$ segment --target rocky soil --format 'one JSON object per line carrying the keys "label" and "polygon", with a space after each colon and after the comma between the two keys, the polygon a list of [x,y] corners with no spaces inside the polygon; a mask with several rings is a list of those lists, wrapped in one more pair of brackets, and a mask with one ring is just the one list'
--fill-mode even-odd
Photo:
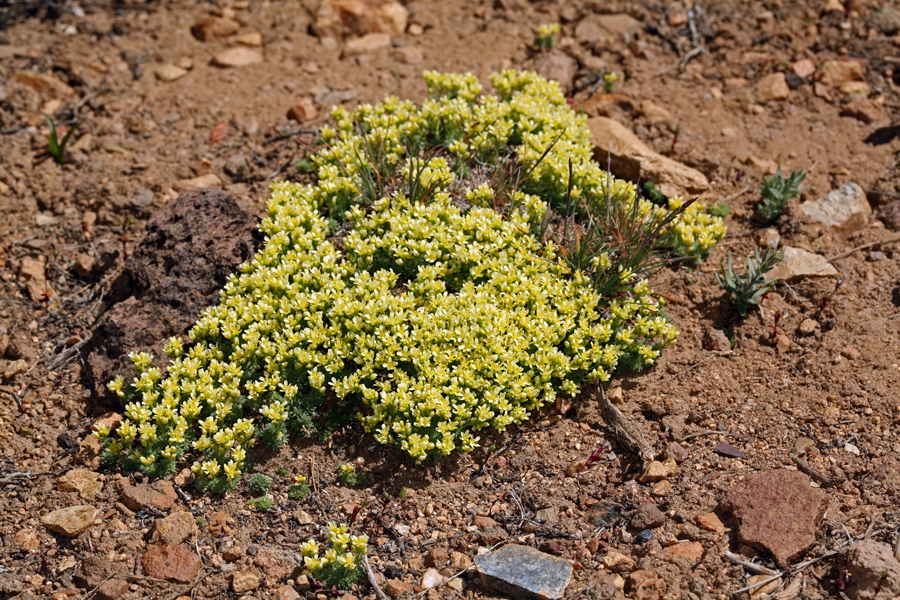
{"label": "rocky soil", "polygon": [[[737,593],[752,600],[809,598],[889,599],[900,595],[900,473],[900,176],[895,115],[900,106],[900,9],[889,0],[663,2],[619,1],[376,1],[46,2],[20,0],[0,7],[0,481],[0,598],[360,598],[542,598],[723,600]],[[102,387],[132,349],[158,348],[163,337],[184,331],[238,263],[248,259],[261,241],[254,230],[274,180],[311,180],[293,164],[311,148],[332,106],[376,102],[389,94],[423,100],[422,70],[470,71],[482,78],[506,67],[533,69],[559,81],[590,122],[598,154],[618,174],[729,206],[729,235],[700,268],[672,267],[655,278],[682,337],[649,372],[617,375],[604,390],[654,456],[629,453],[602,415],[598,389],[588,389],[568,407],[550,407],[519,428],[485,438],[480,450],[418,467],[351,426],[327,442],[295,440],[275,454],[256,451],[256,469],[273,477],[271,511],[251,511],[248,487],[218,497],[193,490],[187,473],[156,482],[100,468],[91,428],[100,420],[114,426],[122,409]],[[302,573],[298,548],[334,520],[370,536],[371,575],[349,590],[325,589]],[[784,248],[779,283],[757,311],[736,319],[713,275],[730,252],[743,258],[765,244]],[[806,171],[805,189],[773,226],[758,216],[759,186],[779,166]],[[53,116],[60,133],[77,124],[64,166],[47,155],[47,124],[41,112]],[[557,47],[540,54],[531,48],[539,24],[560,22]],[[367,478],[351,488],[338,483],[337,466],[352,462]],[[311,493],[299,502],[286,494],[296,474],[307,476]],[[609,94],[601,86],[607,71],[620,77]]]}

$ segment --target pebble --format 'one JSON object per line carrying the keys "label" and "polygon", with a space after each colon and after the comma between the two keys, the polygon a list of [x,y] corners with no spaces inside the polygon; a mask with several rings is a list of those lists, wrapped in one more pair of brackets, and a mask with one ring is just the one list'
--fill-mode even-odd
{"label": "pebble", "polygon": [[435,568],[428,568],[423,575],[421,581],[421,587],[424,589],[429,589],[443,582],[444,578]]}
{"label": "pebble", "polygon": [[823,63],[819,80],[823,85],[835,87],[849,81],[863,81],[864,77],[862,65],[856,61],[844,61],[833,60]]}
{"label": "pebble", "polygon": [[410,584],[398,579],[391,579],[386,582],[385,592],[391,597],[394,598],[405,595],[412,590],[412,586]]}
{"label": "pebble", "polygon": [[801,59],[801,60],[794,62],[791,66],[793,73],[802,78],[807,79],[811,77],[816,71],[816,67],[812,60],[808,59]]}
{"label": "pebble", "polygon": [[854,347],[850,346],[843,347],[840,352],[840,355],[850,360],[856,360],[860,358],[860,354],[859,350]]}
{"label": "pebble", "polygon": [[790,94],[790,89],[786,81],[784,73],[779,72],[765,76],[758,82],[756,91],[757,97],[760,102],[768,102],[774,100],[781,100],[787,98]]}
{"label": "pebble", "polygon": [[841,110],[841,115],[855,118],[867,124],[873,123],[881,119],[881,111],[867,98],[863,98],[850,102],[844,105]]}
{"label": "pebble", "polygon": [[725,532],[725,526],[715,513],[707,513],[705,514],[700,514],[695,516],[693,520],[701,529],[721,534]]}
{"label": "pebble", "polygon": [[634,561],[630,556],[610,550],[603,559],[603,563],[605,568],[613,572],[623,572],[631,569],[634,565]]}
{"label": "pebble", "polygon": [[228,68],[239,68],[262,63],[263,57],[260,52],[244,47],[233,47],[216,54],[212,60],[212,64],[219,67]]}
{"label": "pebble", "polygon": [[218,188],[222,186],[222,182],[220,177],[214,173],[207,173],[207,174],[187,180],[182,180],[177,182],[177,187],[182,191],[188,191],[201,188]]}
{"label": "pebble", "polygon": [[677,473],[677,464],[674,459],[668,458],[664,462],[656,461],[652,461],[647,464],[639,478],[640,483],[644,483],[658,481],[666,478],[670,475]]}
{"label": "pebble", "polygon": [[629,588],[629,596],[642,600],[658,600],[663,597],[667,589],[667,584],[656,572],[642,569],[630,573],[627,580]]}
{"label": "pebble", "polygon": [[263,44],[263,38],[261,33],[257,32],[249,32],[236,37],[234,41],[242,45],[250,47],[261,47]]}
{"label": "pebble", "polygon": [[665,547],[663,550],[664,555],[674,556],[685,558],[692,562],[697,562],[702,558],[704,551],[702,543],[697,541],[684,541]]}
{"label": "pebble", "polygon": [[79,505],[53,511],[41,517],[40,522],[50,530],[68,537],[75,537],[87,530],[91,527],[100,515],[100,511],[96,508],[90,505]]}
{"label": "pebble", "polygon": [[184,583],[191,582],[199,572],[202,565],[200,557],[196,554],[187,550],[180,545],[172,544],[165,544],[161,546],[155,546],[145,553],[140,560],[143,571],[146,576],[162,579],[172,580]]}
{"label": "pebble", "polygon": [[15,548],[23,552],[29,553],[36,552],[40,547],[40,540],[37,531],[32,528],[24,528],[18,530],[15,535],[14,542]]}
{"label": "pebble", "polygon": [[783,258],[774,269],[763,277],[768,281],[779,279],[789,282],[802,279],[824,277],[835,277],[839,275],[838,271],[822,256],[797,248],[787,246],[783,247]]}
{"label": "pebble", "polygon": [[240,594],[254,590],[259,586],[260,580],[259,574],[254,571],[238,571],[233,574],[232,579],[232,589],[235,593]]}
{"label": "pebble", "polygon": [[169,544],[179,544],[196,533],[198,529],[195,516],[187,512],[180,511],[172,514],[166,517],[155,521],[153,531],[149,543],[154,545]]}
{"label": "pebble", "polygon": [[653,539],[653,534],[652,530],[648,529],[644,529],[639,532],[634,536],[633,541],[634,544],[640,544],[648,542]]}
{"label": "pebble", "polygon": [[80,254],[76,259],[73,268],[76,274],[82,277],[86,277],[89,276],[93,269],[95,262],[94,258],[87,254]]}
{"label": "pebble", "polygon": [[343,53],[343,57],[350,57],[368,53],[372,53],[391,46],[391,39],[390,35],[383,33],[370,33],[361,37],[350,40],[346,44]]}
{"label": "pebble", "polygon": [[792,453],[798,456],[802,456],[811,448],[817,447],[815,441],[807,437],[799,437],[794,443],[792,450]]}
{"label": "pebble", "polygon": [[301,123],[315,119],[318,113],[313,100],[309,98],[301,98],[288,110],[288,117]]}
{"label": "pebble", "polygon": [[654,502],[647,502],[640,506],[632,517],[630,524],[632,528],[640,530],[648,530],[660,527],[666,523],[666,517]]}
{"label": "pebble", "polygon": [[240,29],[240,23],[232,19],[215,16],[210,16],[199,21],[192,26],[191,31],[195,38],[203,42],[209,42],[224,39],[237,33]]}
{"label": "pebble", "polygon": [[155,74],[158,79],[164,82],[173,82],[183,77],[188,74],[187,70],[171,64],[164,64],[156,68]]}
{"label": "pebble", "polygon": [[93,500],[99,493],[102,490],[104,477],[100,474],[86,469],[73,469],[57,479],[57,490],[64,492],[78,492],[82,499],[89,501]]}

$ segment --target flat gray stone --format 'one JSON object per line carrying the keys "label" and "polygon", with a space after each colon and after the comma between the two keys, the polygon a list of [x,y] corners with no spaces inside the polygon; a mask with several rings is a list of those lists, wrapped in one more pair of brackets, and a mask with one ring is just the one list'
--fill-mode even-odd
{"label": "flat gray stone", "polygon": [[562,598],[571,579],[573,568],[566,560],[549,555],[529,547],[510,544],[491,553],[475,557],[475,563],[483,585],[490,590],[523,600],[557,600]]}
{"label": "flat gray stone", "polygon": [[865,227],[872,215],[871,207],[862,188],[854,182],[849,182],[840,188],[833,190],[820,199],[805,202],[799,206],[803,214],[815,222],[831,227],[852,231],[856,231]]}

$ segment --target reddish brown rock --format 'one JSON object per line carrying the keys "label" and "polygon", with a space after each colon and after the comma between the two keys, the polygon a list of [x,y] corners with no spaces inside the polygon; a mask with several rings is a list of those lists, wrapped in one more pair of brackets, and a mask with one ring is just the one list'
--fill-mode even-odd
{"label": "reddish brown rock", "polygon": [[323,0],[319,6],[312,27],[313,32],[318,36],[339,38],[349,34],[360,36],[372,33],[399,34],[405,31],[408,21],[408,10],[401,4],[392,0],[385,2],[377,0]]}
{"label": "reddish brown rock", "polygon": [[145,509],[149,507],[159,510],[168,510],[174,504],[174,500],[169,496],[154,489],[145,483],[137,486],[127,485],[122,489],[120,498],[124,505],[133,511],[137,511]]}
{"label": "reddish brown rock", "polygon": [[277,579],[285,578],[294,571],[295,566],[292,553],[284,549],[276,547],[266,547],[260,549],[252,563],[261,570],[268,576]]}
{"label": "reddish brown rock", "polygon": [[130,381],[134,373],[127,353],[134,351],[146,351],[156,355],[155,366],[163,366],[166,358],[162,348],[171,336],[183,335],[193,326],[201,311],[218,298],[219,291],[241,263],[251,260],[260,242],[256,220],[240,209],[230,196],[221,190],[196,189],[182,195],[150,218],[146,226],[146,235],[126,262],[122,272],[113,282],[107,300],[112,306],[97,323],[91,343],[86,345],[88,371],[98,393],[107,393],[105,383],[122,374]]}
{"label": "reddish brown rock", "polygon": [[318,113],[313,100],[309,98],[302,98],[293,106],[292,106],[288,112],[288,117],[302,123],[315,119]]}
{"label": "reddish brown rock", "polygon": [[636,512],[633,516],[630,523],[632,528],[641,530],[657,528],[665,524],[666,518],[654,502],[645,502]]}
{"label": "reddish brown rock", "polygon": [[721,534],[725,532],[725,526],[715,513],[708,513],[694,516],[694,521],[701,529]]}
{"label": "reddish brown rock", "polygon": [[128,592],[129,584],[125,579],[114,578],[108,580],[101,584],[97,591],[97,597],[101,600],[119,600],[125,596]]}
{"label": "reddish brown rock", "polygon": [[199,572],[201,565],[201,558],[197,555],[176,544],[166,544],[161,546],[153,547],[141,557],[141,564],[144,574],[151,577],[187,583],[192,581]]}
{"label": "reddish brown rock", "polygon": [[97,555],[90,554],[86,557],[79,567],[73,578],[74,583],[80,587],[86,589],[93,589],[102,584],[104,580],[108,579],[119,573],[124,571],[124,566],[122,563],[110,561]]}
{"label": "reddish brown rock", "polygon": [[178,544],[190,537],[197,531],[197,524],[194,516],[187,512],[177,512],[155,522],[154,527],[149,543],[154,545],[173,544]]}
{"label": "reddish brown rock", "polygon": [[563,539],[558,538],[554,539],[545,540],[541,543],[540,550],[549,554],[560,556],[564,555],[572,547],[572,541]]}
{"label": "reddish brown rock", "polygon": [[732,515],[737,525],[738,540],[748,545],[771,552],[780,567],[785,568],[814,544],[817,528],[823,517],[828,505],[827,495],[811,487],[809,477],[799,472],[780,469],[755,475],[729,491],[720,503],[719,508],[725,513]]}
{"label": "reddish brown rock", "polygon": [[887,229],[895,231],[900,231],[900,200],[896,200],[886,205],[879,211],[878,216]]}
{"label": "reddish brown rock", "polygon": [[447,549],[442,547],[437,547],[432,549],[425,555],[424,564],[427,567],[440,569],[446,566],[450,558]]}
{"label": "reddish brown rock", "polygon": [[867,124],[873,123],[881,118],[881,111],[867,98],[863,98],[848,103],[841,108],[841,115],[855,118]]}
{"label": "reddish brown rock", "polygon": [[636,600],[659,600],[665,592],[667,588],[665,581],[655,572],[642,569],[634,572],[627,577],[629,595]]}
{"label": "reddish brown rock", "polygon": [[391,579],[386,582],[385,592],[391,597],[394,598],[402,596],[408,593],[412,590],[412,585],[399,579]]}
{"label": "reddish brown rock", "polygon": [[700,560],[704,552],[704,548],[700,542],[692,541],[685,541],[667,547],[662,550],[665,557],[677,557],[686,559],[693,564]]}

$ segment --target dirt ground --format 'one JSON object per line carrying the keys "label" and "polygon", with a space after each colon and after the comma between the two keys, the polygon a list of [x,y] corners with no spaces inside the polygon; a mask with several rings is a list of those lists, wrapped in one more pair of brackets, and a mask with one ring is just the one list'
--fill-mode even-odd
{"label": "dirt ground", "polygon": [[[791,456],[800,437],[813,440],[802,456],[828,500],[828,510],[806,559],[822,557],[851,538],[865,537],[894,545],[900,536],[900,441],[900,246],[879,212],[900,195],[894,115],[900,105],[900,37],[872,17],[887,1],[723,1],[686,3],[629,1],[419,0],[407,2],[408,26],[384,47],[355,54],[347,49],[353,34],[331,37],[314,27],[319,0],[192,2],[18,2],[0,8],[0,467],[0,597],[220,598],[377,597],[368,581],[343,591],[304,586],[290,554],[330,521],[354,521],[353,530],[371,535],[369,553],[377,580],[408,582],[410,595],[420,593],[423,575],[445,550],[457,572],[481,549],[507,539],[561,556],[575,565],[568,598],[725,599],[756,573],[724,556],[728,550],[771,569],[775,563],[736,541],[735,528],[702,527],[694,517],[714,512],[723,494],[755,472],[799,468]],[[274,508],[265,514],[249,510],[247,486],[219,497],[185,487],[177,502],[203,523],[183,546],[203,559],[198,578],[179,583],[146,576],[140,567],[159,509],[131,510],[120,501],[121,489],[135,476],[102,470],[102,487],[88,503],[99,509],[99,523],[73,538],[49,531],[39,520],[52,510],[87,502],[56,480],[79,465],[74,452],[99,415],[118,408],[85,375],[77,353],[62,353],[87,338],[104,309],[106,288],[156,210],[198,184],[223,188],[250,214],[262,215],[272,181],[307,178],[292,164],[314,143],[315,133],[296,132],[323,124],[335,103],[348,108],[394,95],[419,101],[426,95],[421,71],[473,72],[487,85],[490,72],[540,66],[559,78],[589,115],[600,110],[627,125],[652,148],[705,173],[711,184],[700,200],[729,205],[728,236],[699,268],[666,268],[653,285],[666,296],[681,338],[650,371],[615,376],[607,388],[648,442],[664,452],[675,439],[685,450],[666,485],[642,481],[641,461],[620,447],[601,418],[594,392],[587,390],[563,416],[549,408],[519,428],[483,439],[482,450],[417,467],[352,426],[325,443],[295,440],[275,455],[259,454],[256,469],[272,476]],[[805,279],[777,286],[760,309],[742,320],[734,318],[713,275],[729,252],[747,257],[765,226],[756,211],[761,180],[778,164],[806,171],[806,188],[776,225],[782,243],[827,257],[844,279]],[[855,231],[833,230],[803,219],[797,206],[852,181],[865,190],[875,216]],[[782,600],[836,596],[836,560],[827,557],[784,583]],[[821,69],[800,78],[797,63],[806,59],[815,67],[835,59],[860,65],[865,88],[821,84]],[[64,166],[46,154],[48,127],[40,113],[53,114],[60,130],[79,123]],[[127,586],[112,592],[80,577],[91,557],[117,566]],[[471,572],[426,593],[431,597],[494,597]],[[531,48],[539,23],[562,23],[554,56],[570,57],[549,64]],[[650,498],[666,518],[642,544],[628,519]],[[586,27],[597,14],[626,14],[640,23],[594,40]],[[202,41],[190,30],[210,14],[237,21],[240,31]],[[607,70],[618,74],[615,102],[604,104],[579,84]],[[263,60],[243,67],[215,67],[214,57],[230,47],[257,51]],[[789,94],[763,102],[759,81],[774,72],[788,73]],[[368,475],[364,483],[347,488],[335,478],[339,462],[352,462]],[[671,561],[665,551],[676,539],[700,542],[702,555]],[[309,477],[313,492],[301,502],[286,497],[295,473]],[[257,585],[238,594],[237,574],[257,573]],[[596,521],[597,506],[613,506],[621,518]],[[772,344],[775,315],[787,309],[777,327],[787,340]],[[713,451],[724,442],[740,451],[736,459]],[[171,81],[159,73],[163,64],[183,70]],[[716,330],[725,331],[733,348],[710,339]],[[576,471],[600,447],[602,460]],[[798,329],[805,318],[816,321],[808,335]],[[302,123],[287,116],[300,103]]]}

